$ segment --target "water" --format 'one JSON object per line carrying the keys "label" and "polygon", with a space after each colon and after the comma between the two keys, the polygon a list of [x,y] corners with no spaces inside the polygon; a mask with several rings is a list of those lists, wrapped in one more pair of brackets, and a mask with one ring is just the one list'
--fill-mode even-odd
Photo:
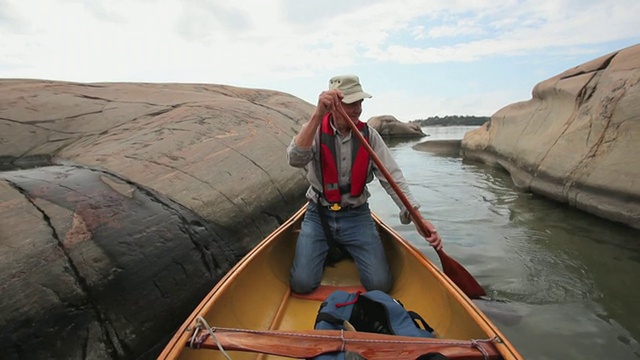
{"label": "water", "polygon": [[[544,198],[519,191],[506,173],[483,164],[466,162],[457,157],[443,157],[412,149],[418,142],[442,139],[459,139],[473,127],[424,127],[424,132],[432,136],[415,141],[389,143],[394,156],[403,170],[414,195],[422,204],[421,213],[435,225],[443,238],[446,252],[465,267],[494,298],[507,299],[508,303],[480,301],[476,302],[498,326],[526,359],[640,359],[640,231],[601,219]],[[434,263],[439,264],[437,255],[416,232],[414,225],[402,225],[399,221],[397,208],[375,180],[370,185],[372,209],[386,222],[425,253]]]}

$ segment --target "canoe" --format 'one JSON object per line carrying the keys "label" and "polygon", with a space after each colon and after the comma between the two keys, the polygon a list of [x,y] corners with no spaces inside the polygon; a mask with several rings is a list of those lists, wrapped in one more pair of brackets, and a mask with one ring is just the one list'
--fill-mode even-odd
{"label": "canoe", "polygon": [[332,267],[326,267],[321,286],[311,294],[302,295],[290,293],[288,281],[297,235],[306,209],[304,205],[299,211],[261,242],[233,267],[213,288],[181,326],[160,354],[159,359],[206,359],[263,360],[279,358],[309,358],[325,351],[345,350],[363,354],[366,359],[415,359],[424,354],[437,352],[453,359],[522,359],[521,355],[489,319],[443,272],[418,250],[374,214],[374,219],[383,242],[395,283],[389,294],[403,303],[404,307],[420,314],[434,329],[435,338],[416,338],[348,331],[326,330],[312,330],[320,304],[336,288],[350,292],[363,291],[356,268],[352,260],[343,260]]}

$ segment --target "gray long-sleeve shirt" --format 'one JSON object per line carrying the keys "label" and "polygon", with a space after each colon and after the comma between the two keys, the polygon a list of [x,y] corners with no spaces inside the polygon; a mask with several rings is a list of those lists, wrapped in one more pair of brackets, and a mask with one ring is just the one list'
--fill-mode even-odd
{"label": "gray long-sleeve shirt", "polygon": [[[297,146],[294,137],[287,149],[288,162],[291,166],[305,169],[310,186],[306,193],[306,197],[313,202],[323,205],[330,205],[323,197],[319,197],[314,189],[323,189],[321,174],[319,130],[310,148],[304,148]],[[415,209],[420,207],[409,190],[402,172],[379,133],[369,126],[369,143],[384,166],[398,186],[403,192]],[[339,181],[339,186],[350,184],[352,161],[352,132],[344,136],[332,125],[335,135],[336,157]],[[391,197],[401,211],[400,216],[401,221],[406,224],[410,222],[408,211],[390,184],[371,160],[367,174],[367,183],[371,182],[375,174],[384,189]],[[363,192],[359,197],[353,197],[348,193],[342,195],[341,206],[358,206],[364,204],[371,195],[366,186]]]}

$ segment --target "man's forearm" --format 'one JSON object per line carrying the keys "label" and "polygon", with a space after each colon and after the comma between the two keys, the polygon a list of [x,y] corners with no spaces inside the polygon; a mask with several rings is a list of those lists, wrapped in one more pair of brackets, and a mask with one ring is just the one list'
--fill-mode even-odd
{"label": "man's forearm", "polygon": [[301,130],[295,138],[295,142],[298,147],[304,148],[308,148],[312,146],[315,135],[324,115],[314,112],[314,113],[308,123],[303,126]]}

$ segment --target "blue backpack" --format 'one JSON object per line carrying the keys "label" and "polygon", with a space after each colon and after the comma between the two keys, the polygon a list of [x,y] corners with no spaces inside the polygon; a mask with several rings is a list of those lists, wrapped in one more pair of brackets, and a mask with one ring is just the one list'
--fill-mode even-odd
{"label": "blue backpack", "polygon": [[[359,292],[353,293],[336,290],[321,304],[316,320],[314,328],[320,330],[348,330],[349,323],[357,331],[394,335],[431,338],[433,330],[421,316],[415,312],[406,310],[400,302],[384,292],[375,290],[364,293]],[[345,360],[345,353],[338,352],[336,353],[326,354],[315,357],[316,360]],[[347,325],[344,320],[348,321]]]}

